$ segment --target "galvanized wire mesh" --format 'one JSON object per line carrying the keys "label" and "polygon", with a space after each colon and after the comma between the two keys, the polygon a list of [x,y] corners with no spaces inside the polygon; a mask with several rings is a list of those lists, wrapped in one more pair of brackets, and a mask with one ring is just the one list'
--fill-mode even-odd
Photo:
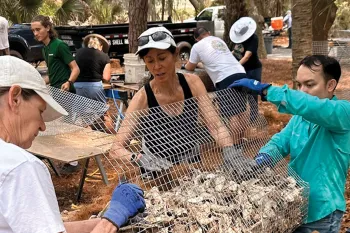
{"label": "galvanized wire mesh", "polygon": [[[257,104],[252,97],[229,89],[171,104],[126,114],[120,128],[113,138],[113,144],[109,151],[104,153],[105,158],[117,173],[120,179],[139,184],[145,191],[147,210],[130,220],[126,226],[121,228],[119,232],[290,232],[306,219],[309,187],[288,165],[288,163],[275,149],[268,152],[274,158],[271,163],[258,166],[253,159],[260,149],[269,139],[266,119],[258,113]],[[109,139],[112,132],[95,112],[102,113],[105,108],[95,108],[95,103],[68,93],[57,92],[58,96],[54,95],[55,99],[64,99],[70,95],[69,101],[58,101],[67,104],[66,108],[71,115],[65,121],[83,130],[95,123],[101,125],[97,129]],[[95,146],[101,148],[111,141],[96,140]],[[117,123],[118,116],[112,116],[113,122]]]}
{"label": "galvanized wire mesh", "polygon": [[99,124],[103,123],[101,119],[107,111],[109,107],[104,103],[87,98],[64,91],[54,87],[48,86],[50,95],[70,114],[68,116],[64,116],[54,121],[46,123],[46,129],[44,132],[40,132],[40,135],[54,135],[67,133],[69,132],[81,130],[90,125]]}
{"label": "galvanized wire mesh", "polygon": [[337,40],[321,41],[313,41],[312,46],[313,44],[313,54],[316,55],[325,55],[333,57],[339,61],[342,65],[349,65],[350,63],[350,39],[344,38],[342,39]]}

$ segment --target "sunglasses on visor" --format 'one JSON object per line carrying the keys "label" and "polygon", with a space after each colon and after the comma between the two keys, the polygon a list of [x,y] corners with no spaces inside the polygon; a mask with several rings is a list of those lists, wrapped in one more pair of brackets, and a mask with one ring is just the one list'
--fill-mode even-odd
{"label": "sunglasses on visor", "polygon": [[152,40],[156,42],[159,41],[161,41],[167,38],[167,36],[169,36],[173,39],[174,39],[173,36],[166,32],[162,31],[158,31],[150,35],[140,37],[138,40],[138,46],[142,46],[146,45],[149,41],[149,37],[151,36]]}

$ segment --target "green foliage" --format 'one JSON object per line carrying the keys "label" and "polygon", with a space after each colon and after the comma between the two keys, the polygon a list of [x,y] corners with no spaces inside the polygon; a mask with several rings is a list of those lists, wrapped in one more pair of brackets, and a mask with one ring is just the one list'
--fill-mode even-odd
{"label": "green foliage", "polygon": [[51,16],[49,17],[54,17],[59,6],[55,1],[56,0],[47,0],[43,2],[43,3],[39,9],[39,14],[44,15]]}
{"label": "green foliage", "polygon": [[2,0],[1,3],[0,11],[0,15],[7,18],[7,19],[13,23],[21,23],[30,22],[32,18],[33,17],[38,14],[38,10],[41,5],[42,5],[43,1],[44,0]]}
{"label": "green foliage", "polygon": [[89,6],[91,13],[92,21],[97,24],[103,24],[112,23],[116,21],[116,16],[121,13],[123,9],[119,1],[113,0],[87,0],[89,1],[85,1]]}
{"label": "green foliage", "polygon": [[84,6],[81,1],[77,0],[63,0],[63,2],[61,6],[57,9],[54,20],[59,23],[64,24],[66,24],[69,19],[73,19],[73,12],[75,16],[76,15],[80,15],[84,13]]}
{"label": "green foliage", "polygon": [[337,6],[338,7],[336,19],[333,26],[335,30],[345,30],[350,29],[350,1],[348,0],[336,0],[335,3]]}
{"label": "green foliage", "polygon": [[1,0],[0,15],[7,18],[11,23],[29,23],[33,17],[39,14],[47,15],[52,17],[56,24],[60,24],[65,23],[70,19],[72,19],[73,15],[77,15],[82,14],[84,10],[84,6],[80,0],[62,0],[62,4],[58,6],[57,1],[53,0]]}

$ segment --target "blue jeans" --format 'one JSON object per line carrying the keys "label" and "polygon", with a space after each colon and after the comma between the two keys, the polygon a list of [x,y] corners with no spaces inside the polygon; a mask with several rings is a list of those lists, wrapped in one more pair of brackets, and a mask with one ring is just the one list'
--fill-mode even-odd
{"label": "blue jeans", "polygon": [[340,211],[341,210],[336,210],[327,216],[317,221],[301,225],[301,226],[296,229],[293,233],[311,233],[315,231],[321,233],[338,233],[340,229],[342,217],[343,217],[344,212]]}
{"label": "blue jeans", "polygon": [[[258,115],[258,95],[253,95],[253,100],[254,98],[255,102],[250,99],[249,101],[250,109],[250,122],[253,122],[256,118]],[[246,71],[248,78],[256,80],[260,82],[261,82],[262,70],[262,68],[258,68],[253,70],[248,70]]]}
{"label": "blue jeans", "polygon": [[106,98],[105,93],[103,87],[102,81],[98,82],[78,82],[74,83],[74,86],[76,90],[76,94],[79,95],[101,102],[106,103]]}

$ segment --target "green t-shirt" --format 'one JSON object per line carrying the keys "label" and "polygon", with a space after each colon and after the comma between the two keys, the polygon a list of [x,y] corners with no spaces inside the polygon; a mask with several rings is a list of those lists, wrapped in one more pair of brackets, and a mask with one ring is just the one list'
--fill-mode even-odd
{"label": "green t-shirt", "polygon": [[[68,81],[71,73],[71,70],[68,64],[74,60],[72,55],[67,44],[60,40],[56,38],[50,41],[48,45],[43,47],[43,55],[45,59],[48,69],[48,74],[50,82],[50,85],[57,88],[61,88],[62,84]],[[74,85],[70,85],[70,92],[75,92]]]}

